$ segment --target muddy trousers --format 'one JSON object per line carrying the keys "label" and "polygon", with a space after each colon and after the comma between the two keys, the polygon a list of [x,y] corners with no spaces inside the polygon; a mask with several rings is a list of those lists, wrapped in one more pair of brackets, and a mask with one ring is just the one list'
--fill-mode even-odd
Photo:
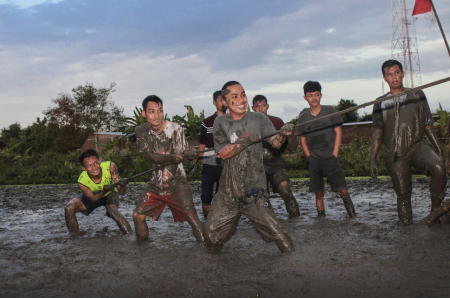
{"label": "muddy trousers", "polygon": [[412,184],[412,175],[411,166],[423,173],[431,175],[430,185],[431,203],[431,210],[439,207],[445,195],[445,191],[447,179],[445,166],[444,162],[425,142],[421,142],[412,150],[402,157],[395,161],[385,160],[386,165],[390,174],[397,197],[397,209],[400,221],[406,224],[412,224],[413,220],[411,204]]}
{"label": "muddy trousers", "polygon": [[258,230],[266,241],[276,241],[278,246],[282,252],[289,252],[295,250],[289,236],[285,230],[281,226],[276,218],[274,211],[268,197],[267,191],[260,189],[256,189],[251,194],[239,199],[228,198],[218,194],[213,201],[205,226],[205,244],[212,249],[219,250],[228,241],[235,231],[240,219],[242,215],[246,216]]}

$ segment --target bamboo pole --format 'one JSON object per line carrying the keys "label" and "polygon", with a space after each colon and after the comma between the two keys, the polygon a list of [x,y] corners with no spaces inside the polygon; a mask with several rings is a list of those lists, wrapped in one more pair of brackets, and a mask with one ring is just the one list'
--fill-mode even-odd
{"label": "bamboo pole", "polygon": [[434,5],[432,0],[430,0],[430,1],[432,8],[433,11],[436,17],[438,25],[440,30],[446,46],[449,55],[450,57],[450,50],[449,45],[447,41],[446,37],[441,24],[438,16]]}

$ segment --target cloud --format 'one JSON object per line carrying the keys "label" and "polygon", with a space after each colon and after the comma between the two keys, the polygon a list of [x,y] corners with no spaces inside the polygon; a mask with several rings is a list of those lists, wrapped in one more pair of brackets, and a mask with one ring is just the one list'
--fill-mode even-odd
{"label": "cloud", "polygon": [[[249,97],[262,93],[268,96],[271,113],[289,121],[307,105],[302,96],[302,86],[306,80],[319,80],[326,88],[325,104],[333,104],[341,98],[355,99],[358,103],[374,99],[381,93],[381,63],[390,57],[390,5],[381,5],[377,0],[361,1],[352,0],[332,1],[209,1],[134,1],[66,0],[54,4],[47,2],[23,8],[0,2],[0,100],[3,112],[0,121],[0,128],[20,120],[23,125],[32,123],[60,92],[68,92],[77,85],[92,82],[99,87],[117,82],[113,100],[129,114],[148,94],[157,94],[164,100],[166,112],[170,115],[187,113],[183,105],[193,105],[195,112],[205,109],[205,115],[213,114],[212,93],[229,80],[238,80],[243,84]],[[438,30],[418,21],[417,30],[423,82],[447,73],[448,58]],[[450,4],[438,11],[445,27],[450,27]],[[443,95],[433,94],[432,104],[436,98],[444,102]]]}

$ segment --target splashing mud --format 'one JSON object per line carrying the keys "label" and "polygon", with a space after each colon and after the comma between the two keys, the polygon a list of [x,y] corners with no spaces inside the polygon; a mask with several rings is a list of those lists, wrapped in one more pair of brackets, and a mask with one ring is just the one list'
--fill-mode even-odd
{"label": "splashing mud", "polygon": [[[314,195],[307,192],[308,181],[293,182],[292,187],[300,207],[301,217],[289,219],[283,201],[276,194],[270,199],[281,224],[290,235],[297,251],[282,256],[274,242],[266,244],[247,219],[243,216],[234,236],[226,244],[221,252],[208,252],[202,243],[196,242],[188,223],[175,223],[169,210],[165,210],[158,222],[149,221],[150,242],[138,243],[134,234],[123,235],[113,220],[105,216],[105,208],[99,208],[88,217],[78,213],[81,235],[70,236],[64,223],[64,206],[71,198],[80,195],[76,185],[52,186],[0,187],[0,297],[57,297],[101,296],[166,297],[178,296],[199,297],[297,297],[301,295],[318,297],[361,296],[392,296],[429,297],[446,296],[450,288],[450,226],[442,225],[427,227],[398,225],[395,196],[390,180],[363,180],[348,180],[349,189],[358,216],[353,219],[348,217],[341,199],[328,189],[325,198],[326,218],[317,218]],[[415,223],[427,215],[430,209],[428,179],[418,179],[413,184],[412,202]],[[131,223],[133,210],[144,185],[129,185],[127,193],[121,197],[120,211]],[[201,212],[199,184],[191,184],[197,211]]]}

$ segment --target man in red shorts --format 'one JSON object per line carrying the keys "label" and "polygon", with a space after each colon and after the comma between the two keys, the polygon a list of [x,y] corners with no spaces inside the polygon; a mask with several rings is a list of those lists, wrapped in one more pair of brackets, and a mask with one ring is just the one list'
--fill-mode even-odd
{"label": "man in red shorts", "polygon": [[194,234],[198,241],[203,241],[203,224],[199,219],[196,212],[184,169],[181,163],[183,159],[182,153],[188,159],[196,159],[199,151],[190,150],[183,130],[180,125],[164,119],[163,101],[153,94],[144,99],[142,105],[143,109],[142,114],[147,121],[135,129],[138,150],[144,154],[151,163],[156,165],[167,164],[167,165],[153,172],[152,177],[141,197],[133,214],[136,233],[138,240],[148,240],[149,232],[146,220],[146,216],[157,221],[167,204],[171,210],[175,221],[180,222],[188,221],[192,228]]}

